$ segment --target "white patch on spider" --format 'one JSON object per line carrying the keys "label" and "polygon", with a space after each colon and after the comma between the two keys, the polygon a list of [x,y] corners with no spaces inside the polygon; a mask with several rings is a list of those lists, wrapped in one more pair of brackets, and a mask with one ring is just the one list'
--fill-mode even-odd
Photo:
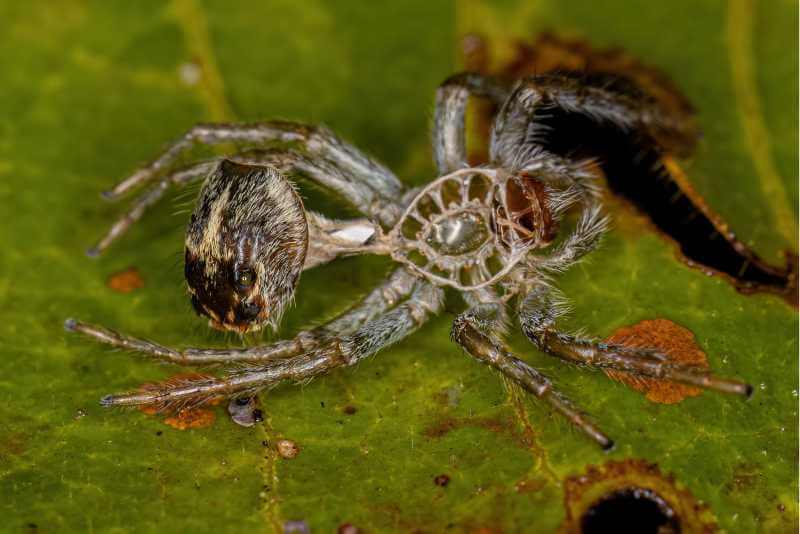
{"label": "white patch on spider", "polygon": [[[230,193],[229,188],[226,188],[213,205],[206,227],[201,240],[199,252],[201,256],[209,258],[218,258],[222,256],[221,243],[219,237],[223,223],[224,213],[227,206]],[[216,262],[210,261],[206,263],[206,269],[211,276],[216,269]]]}
{"label": "white patch on spider", "polygon": [[332,237],[352,244],[356,246],[365,244],[367,241],[375,235],[375,227],[372,225],[358,223],[336,231],[331,234]]}

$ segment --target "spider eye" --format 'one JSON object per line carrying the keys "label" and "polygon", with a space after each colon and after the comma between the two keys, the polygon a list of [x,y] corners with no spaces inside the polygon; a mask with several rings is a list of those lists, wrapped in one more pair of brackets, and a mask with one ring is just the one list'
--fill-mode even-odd
{"label": "spider eye", "polygon": [[242,269],[236,271],[235,276],[235,282],[238,287],[243,289],[251,287],[255,282],[256,277],[254,271],[251,269]]}

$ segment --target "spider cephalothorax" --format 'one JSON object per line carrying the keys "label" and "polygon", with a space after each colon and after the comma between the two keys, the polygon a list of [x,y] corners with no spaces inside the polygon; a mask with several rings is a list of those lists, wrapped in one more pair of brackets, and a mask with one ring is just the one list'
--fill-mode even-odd
{"label": "spider cephalothorax", "polygon": [[204,184],[187,230],[185,249],[185,274],[193,305],[197,312],[209,317],[211,326],[243,333],[259,329],[266,323],[277,326],[284,309],[293,294],[303,267],[308,243],[307,225],[302,202],[290,183],[274,169],[240,164],[224,159]]}
{"label": "spider cephalothorax", "polygon": [[[671,115],[643,92],[627,90],[630,84],[572,73],[525,78],[511,88],[489,78],[469,73],[448,78],[437,91],[433,146],[438,177],[422,188],[407,190],[391,172],[327,130],[279,121],[246,125],[201,125],[192,129],[154,161],[118,185],[109,195],[114,197],[143,182],[159,180],[93,250],[100,251],[132,224],[170,185],[205,179],[186,237],[186,277],[194,306],[217,327],[244,332],[276,323],[293,292],[301,271],[349,254],[371,253],[389,255],[399,266],[380,286],[339,317],[290,339],[261,346],[232,349],[172,349],[81,322],[69,320],[66,326],[117,346],[135,349],[156,358],[184,365],[228,364],[226,376],[198,375],[148,386],[133,393],[104,397],[104,406],[146,405],[170,410],[220,397],[247,398],[286,379],[304,381],[341,366],[353,365],[408,335],[443,309],[444,286],[459,290],[468,308],[453,323],[452,338],[470,355],[504,374],[554,409],[601,446],[608,449],[613,442],[556,390],[550,380],[508,350],[503,338],[515,316],[520,329],[539,350],[569,362],[747,396],[753,389],[743,382],[716,377],[706,368],[675,362],[658,350],[610,344],[559,330],[557,322],[569,306],[554,286],[554,278],[596,247],[607,228],[599,182],[603,173],[658,172],[662,154],[689,150],[693,132],[689,118]],[[463,117],[470,95],[492,99],[497,110],[491,133],[489,162],[479,167],[467,166]],[[337,221],[306,210],[286,176],[303,175],[343,197],[367,218]],[[248,148],[227,157],[175,169],[178,159],[196,144],[238,143]],[[239,404],[232,403],[241,424]]]}

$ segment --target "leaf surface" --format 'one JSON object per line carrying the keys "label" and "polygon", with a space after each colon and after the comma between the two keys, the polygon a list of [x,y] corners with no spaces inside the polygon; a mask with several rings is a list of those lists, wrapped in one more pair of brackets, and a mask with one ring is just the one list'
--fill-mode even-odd
{"label": "leaf surface", "polygon": [[[0,260],[0,508],[5,528],[124,532],[157,530],[280,531],[286,521],[305,521],[313,531],[330,531],[347,522],[368,531],[552,531],[564,522],[563,481],[591,465],[634,458],[655,463],[706,504],[726,531],[794,531],[797,521],[797,311],[775,296],[743,296],[722,280],[688,268],[676,259],[673,248],[619,201],[611,204],[616,229],[592,259],[558,280],[576,308],[564,326],[605,336],[645,319],[667,318],[692,331],[717,374],[748,379],[757,389],[750,402],[707,393],[673,405],[656,404],[603,374],[565,366],[513,336],[514,351],[546,373],[619,444],[606,455],[542,407],[515,391],[448,341],[456,306],[400,344],[357,366],[297,387],[284,385],[261,398],[266,421],[247,430],[228,421],[221,406],[211,427],[179,431],[144,413],[101,410],[99,397],[180,372],[70,336],[61,329],[65,317],[78,317],[175,346],[235,346],[240,340],[211,331],[192,313],[182,287],[181,242],[187,215],[179,193],[158,206],[99,261],[87,260],[83,252],[125,207],[101,202],[98,194],[198,121],[280,118],[325,124],[389,165],[408,184],[423,184],[433,176],[428,137],[434,89],[459,66],[460,37],[473,31],[485,36],[500,62],[514,43],[548,29],[586,39],[598,47],[617,45],[668,73],[698,109],[705,138],[686,169],[694,186],[744,240],[772,263],[797,240],[797,4],[793,2],[536,2],[395,2],[383,4],[272,1],[268,3],[179,0],[163,2],[7,2],[0,7],[0,201],[0,235],[6,248]],[[380,281],[390,264],[378,258],[349,258],[306,273],[281,334],[287,335],[340,312]],[[145,286],[123,294],[106,287],[109,275],[137,267]],[[318,191],[308,187],[306,203],[337,213],[347,212]],[[296,458],[281,458],[274,447],[285,438],[300,447]]]}

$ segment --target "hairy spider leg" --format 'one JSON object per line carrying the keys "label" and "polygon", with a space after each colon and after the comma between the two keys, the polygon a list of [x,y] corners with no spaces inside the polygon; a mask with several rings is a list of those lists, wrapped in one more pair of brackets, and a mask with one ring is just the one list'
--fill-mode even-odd
{"label": "hairy spider leg", "polygon": [[525,362],[515,357],[501,340],[492,332],[496,327],[496,323],[491,317],[497,313],[497,305],[483,305],[471,309],[457,317],[453,325],[451,335],[452,339],[477,360],[498,370],[505,376],[517,383],[566,418],[573,425],[603,448],[607,450],[613,447],[613,441],[594,425],[582,412],[577,409],[561,394],[553,386],[552,382],[544,375]]}
{"label": "hairy spider leg", "polygon": [[[139,197],[128,212],[116,222],[99,242],[87,252],[91,256],[96,256],[106,249],[134,223],[141,218],[145,210],[161,198],[170,185],[182,186],[194,180],[203,179],[224,159],[229,159],[242,164],[269,166],[288,176],[300,173],[317,183],[335,190],[334,184],[346,184],[352,180],[352,174],[334,162],[327,160],[316,160],[297,150],[276,148],[267,150],[248,150],[233,154],[225,158],[220,158],[188,166],[165,176],[154,186]],[[392,224],[399,216],[401,211],[398,205],[388,199],[381,198],[369,205],[352,204],[355,208],[364,214],[388,225]],[[354,192],[346,199],[353,203],[359,194]],[[370,178],[364,175],[364,183],[369,182]]]}
{"label": "hairy spider leg", "polygon": [[311,330],[298,333],[293,339],[278,341],[269,345],[249,348],[204,349],[196,348],[175,349],[149,341],[128,336],[107,328],[71,319],[65,321],[65,328],[93,338],[97,341],[122,349],[132,350],[155,359],[185,366],[199,366],[215,364],[254,363],[289,357],[312,349],[334,336],[352,333],[360,327],[394,307],[411,293],[418,284],[418,279],[405,268],[401,268],[394,271],[385,282],[376,287],[361,301],[348,310],[330,321]]}
{"label": "hairy spider leg", "polygon": [[752,386],[741,381],[716,377],[704,368],[676,363],[669,360],[668,356],[656,349],[640,348],[630,348],[620,345],[610,344],[565,333],[556,329],[555,321],[566,312],[565,307],[560,305],[557,297],[553,298],[553,290],[545,284],[539,284],[531,289],[524,299],[520,300],[518,315],[522,330],[532,343],[544,352],[569,362],[599,368],[613,369],[647,377],[657,378],[692,386],[748,397],[752,394]]}
{"label": "hairy spider leg", "polygon": [[[343,141],[327,128],[280,121],[251,124],[213,124],[197,125],[172,144],[157,158],[128,177],[104,194],[107,198],[114,199],[140,185],[155,179],[169,171],[182,156],[198,145],[214,145],[232,142],[249,145],[250,149],[276,142],[299,144],[300,151],[286,151],[283,157],[278,158],[276,150],[271,156],[280,160],[284,167],[299,170],[321,185],[336,192],[361,212],[387,225],[391,225],[399,214],[399,208],[395,206],[405,189],[391,171],[350,144]],[[214,165],[209,162],[197,164],[169,175],[135,201],[128,213],[119,220],[96,246],[89,250],[90,256],[99,254],[141,217],[145,209],[157,201],[171,184],[180,184],[200,177],[210,171],[205,165]],[[254,152],[243,151],[239,153],[245,158],[253,158]]]}
{"label": "hairy spider leg", "polygon": [[354,146],[341,140],[327,128],[284,121],[270,121],[260,123],[240,124],[221,123],[196,125],[171,145],[158,157],[149,164],[141,168],[115,186],[107,195],[116,197],[167,170],[181,157],[197,145],[210,146],[227,143],[246,143],[252,148],[273,142],[299,143],[310,156],[330,160],[348,172],[348,183],[336,183],[324,184],[338,191],[358,205],[370,204],[362,201],[366,197],[380,197],[391,199],[397,196],[404,188],[390,170],[364,154]]}
{"label": "hairy spider leg", "polygon": [[548,271],[554,273],[560,273],[579,262],[584,256],[598,247],[603,236],[608,228],[609,220],[603,213],[599,204],[590,204],[582,213],[573,231],[550,251],[544,257],[532,255],[528,262],[535,270]]}
{"label": "hairy spider leg", "polygon": [[112,225],[106,234],[94,246],[87,250],[87,255],[94,257],[99,255],[121,236],[136,222],[141,218],[147,209],[158,201],[171,186],[181,186],[196,180],[204,178],[217,166],[218,160],[213,160],[192,165],[174,172],[164,177],[156,184],[147,190],[134,200],[129,210]]}
{"label": "hairy spider leg", "polygon": [[440,176],[468,166],[465,141],[465,113],[469,96],[479,96],[488,98],[500,106],[508,97],[508,89],[492,78],[474,73],[466,72],[451,76],[437,88],[432,139],[435,163]]}
{"label": "hairy spider leg", "polygon": [[215,398],[250,397],[285,380],[303,382],[342,366],[352,366],[382,349],[399,341],[415,331],[433,316],[440,312],[444,293],[441,289],[426,283],[421,283],[415,290],[410,298],[384,314],[362,325],[350,334],[327,337],[309,350],[295,356],[264,362],[259,365],[234,366],[224,378],[203,376],[180,378],[146,386],[135,392],[104,397],[101,401],[102,406],[125,406],[150,405],[162,410],[173,410],[201,404]]}
{"label": "hairy spider leg", "polygon": [[[693,122],[685,117],[666,113],[655,100],[615,79],[615,84],[603,80],[581,79],[577,74],[555,74],[529,77],[519,81],[496,117],[490,141],[490,155],[492,161],[503,166],[512,167],[520,154],[530,150],[531,146],[542,145],[551,129],[539,119],[551,117],[554,113],[582,115],[598,123],[604,123],[633,136],[642,136],[651,139],[659,145],[677,152],[686,153],[693,147],[697,134]],[[575,132],[576,137],[580,137],[581,132]]]}

